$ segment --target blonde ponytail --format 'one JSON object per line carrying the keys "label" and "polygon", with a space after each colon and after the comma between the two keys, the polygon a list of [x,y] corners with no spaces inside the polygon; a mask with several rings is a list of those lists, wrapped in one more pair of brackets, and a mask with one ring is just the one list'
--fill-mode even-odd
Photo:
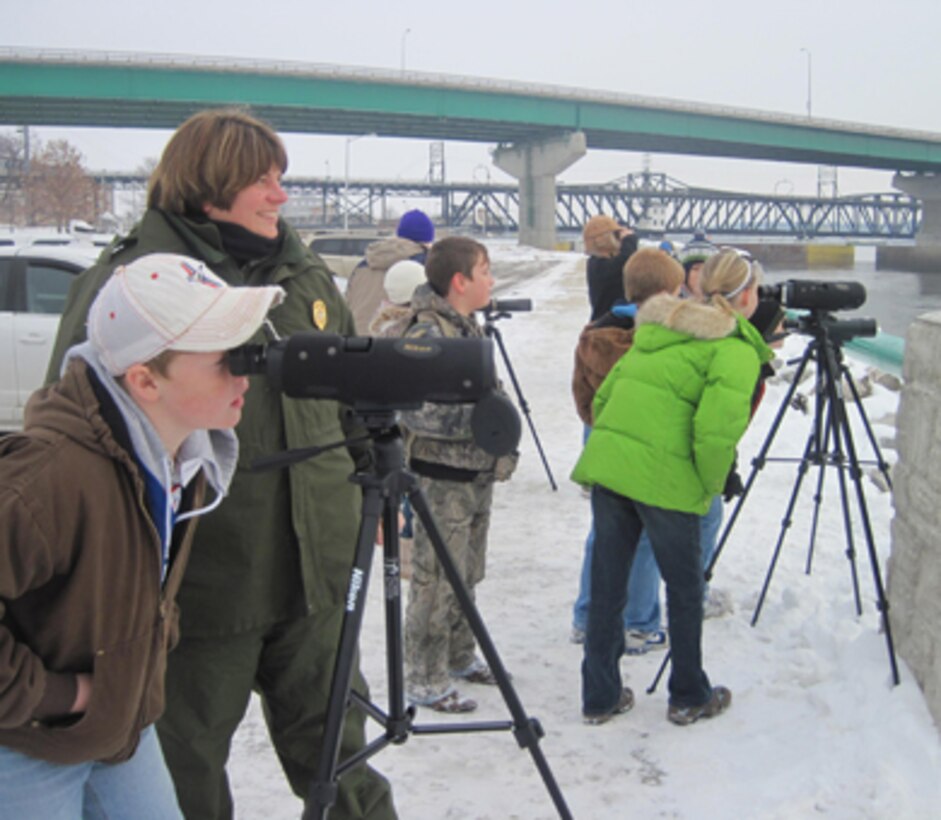
{"label": "blonde ponytail", "polygon": [[707,302],[729,315],[735,315],[737,312],[730,302],[749,288],[754,286],[760,281],[761,267],[757,262],[731,249],[726,249],[708,259],[704,265],[700,275],[700,287]]}

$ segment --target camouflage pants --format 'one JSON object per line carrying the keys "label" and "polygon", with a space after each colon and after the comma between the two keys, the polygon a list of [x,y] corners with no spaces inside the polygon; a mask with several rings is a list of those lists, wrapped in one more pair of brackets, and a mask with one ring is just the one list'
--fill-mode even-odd
{"label": "camouflage pants", "polygon": [[[413,567],[405,623],[406,686],[409,697],[418,702],[428,702],[452,691],[450,672],[467,669],[475,660],[475,641],[468,622],[461,611],[456,597],[434,552],[434,548],[422,523],[416,518],[412,561]],[[493,489],[492,477],[488,477],[465,483],[420,478],[420,486],[427,499],[434,521],[473,600],[475,587],[484,577],[486,548]]]}

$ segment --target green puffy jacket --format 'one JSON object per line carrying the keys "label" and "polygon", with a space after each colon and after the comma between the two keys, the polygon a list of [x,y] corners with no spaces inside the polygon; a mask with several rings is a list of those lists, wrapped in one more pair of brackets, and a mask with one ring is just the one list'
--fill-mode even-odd
{"label": "green puffy jacket", "polygon": [[[259,473],[250,472],[249,466],[258,456],[293,448],[327,444],[343,439],[340,407],[333,401],[288,399],[271,389],[263,377],[253,377],[237,432],[240,445],[239,467],[224,504],[199,522],[191,560],[178,599],[182,612],[182,631],[186,637],[206,637],[231,634],[341,604],[349,577],[359,521],[360,490],[346,480],[355,467],[347,448],[338,448],[285,469]],[[231,285],[277,284],[286,290],[286,300],[269,315],[280,336],[319,330],[350,335],[353,329],[351,315],[324,264],[284,222],[282,248],[272,257],[240,267],[223,249],[215,225],[152,209],[126,238],[105,249],[97,264],[79,276],[71,289],[50,366],[50,377],[57,378],[65,349],[84,338],[87,310],[97,291],[115,267],[152,252],[180,253],[202,260]]]}
{"label": "green puffy jacket", "polygon": [[732,317],[717,308],[663,294],[651,298],[639,309],[632,349],[619,360],[600,387],[593,402],[595,425],[571,477],[581,484],[597,484],[647,505],[704,515],[714,497],[722,491],[739,440],[749,422],[752,398],[761,365],[773,355],[759,334],[742,316]]}

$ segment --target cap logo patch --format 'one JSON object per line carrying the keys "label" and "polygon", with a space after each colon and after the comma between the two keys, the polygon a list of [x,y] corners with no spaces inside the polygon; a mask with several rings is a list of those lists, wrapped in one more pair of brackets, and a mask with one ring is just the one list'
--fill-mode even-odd
{"label": "cap logo patch", "polygon": [[187,280],[191,283],[202,284],[214,288],[220,288],[220,283],[207,276],[201,267],[197,268],[186,262],[180,262],[181,265],[187,273]]}

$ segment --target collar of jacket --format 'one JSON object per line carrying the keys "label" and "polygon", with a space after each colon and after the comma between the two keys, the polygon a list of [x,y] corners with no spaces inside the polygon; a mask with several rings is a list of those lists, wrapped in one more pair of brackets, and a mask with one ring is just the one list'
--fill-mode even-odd
{"label": "collar of jacket", "polygon": [[[170,459],[161,440],[146,415],[107,371],[89,342],[85,342],[69,349],[66,355],[67,366],[73,359],[81,360],[103,417],[124,451],[155,479],[170,497],[174,473]],[[203,514],[218,505],[227,491],[236,469],[238,454],[238,442],[233,430],[197,430],[190,434],[180,446],[177,459],[182,474],[191,475],[201,469],[216,496],[205,509],[192,510],[189,514]],[[171,527],[167,523],[169,517],[165,515],[162,530],[168,540]]]}
{"label": "collar of jacket", "polygon": [[393,236],[370,243],[365,250],[365,262],[370,267],[377,270],[386,270],[393,264],[399,261],[410,259],[423,263],[426,255],[426,246],[404,237]]}
{"label": "collar of jacket", "polygon": [[198,219],[152,207],[125,238],[111,246],[107,251],[112,258],[139,241],[141,237],[159,235],[166,230],[153,223],[161,222],[168,226],[184,243],[189,254],[203,261],[214,271],[245,271],[256,268],[263,268],[269,272],[268,284],[275,284],[293,277],[310,259],[306,248],[294,229],[282,219],[279,220],[279,233],[283,238],[279,249],[271,256],[240,266],[224,249],[221,236],[217,226],[211,221]]}
{"label": "collar of jacket", "polygon": [[414,317],[413,323],[418,324],[423,321],[422,313],[433,313],[459,330],[461,336],[481,336],[482,332],[474,314],[467,316],[460,314],[450,303],[446,298],[437,294],[428,282],[418,285],[414,292],[411,303],[411,309]]}
{"label": "collar of jacket", "polygon": [[723,338],[735,332],[738,325],[736,317],[714,306],[676,297],[663,293],[651,297],[640,306],[637,313],[636,322],[639,328],[645,325],[659,325],[665,328],[690,337],[703,340],[711,340]]}

